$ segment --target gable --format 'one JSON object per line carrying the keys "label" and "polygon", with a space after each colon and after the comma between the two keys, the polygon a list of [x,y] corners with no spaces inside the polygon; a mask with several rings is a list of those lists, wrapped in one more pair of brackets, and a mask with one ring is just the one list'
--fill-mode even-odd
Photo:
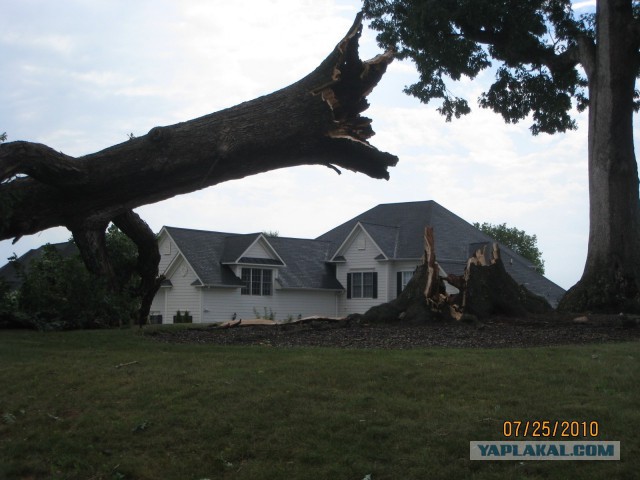
{"label": "gable", "polygon": [[263,238],[258,238],[243,254],[242,256],[248,257],[273,259],[274,257],[273,252],[272,254],[273,249],[269,249],[272,251],[268,251],[266,243]]}
{"label": "gable", "polygon": [[261,234],[243,253],[237,263],[249,264],[254,263],[254,264],[284,266],[285,264],[281,257],[270,242]]}
{"label": "gable", "polygon": [[[197,278],[192,266],[188,262],[181,254],[175,256],[175,260],[167,270],[165,276],[169,279],[173,279],[183,277],[187,278],[191,278],[191,282],[192,281]],[[171,282],[174,284],[177,282],[173,281]]]}
{"label": "gable", "polygon": [[374,239],[367,230],[365,226],[358,222],[346,238],[338,248],[332,257],[330,261],[343,261],[348,258],[367,256],[365,257],[376,258],[382,256],[383,260],[387,258],[382,250]]}
{"label": "gable", "polygon": [[248,234],[246,235],[229,235],[224,242],[224,249],[221,261],[224,264],[232,265],[237,264],[257,264],[261,265],[265,264],[282,266],[284,263],[276,250],[262,234]]}
{"label": "gable", "polygon": [[226,239],[235,234],[168,227],[162,227],[173,241],[176,248],[176,255],[180,253],[189,264],[202,285],[242,286],[242,282],[231,270],[228,266],[222,265],[221,260],[224,252]]}
{"label": "gable", "polygon": [[163,227],[158,237],[158,244],[160,255],[160,259],[158,267],[160,274],[164,274],[169,266],[175,258],[178,253],[178,249],[167,230]]}

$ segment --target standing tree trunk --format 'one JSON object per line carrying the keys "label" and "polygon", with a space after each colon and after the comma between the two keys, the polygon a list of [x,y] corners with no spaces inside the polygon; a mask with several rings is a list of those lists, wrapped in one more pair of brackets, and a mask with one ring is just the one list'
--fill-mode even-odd
{"label": "standing tree trunk", "polygon": [[307,164],[323,165],[338,171],[337,166],[364,173],[374,178],[388,178],[388,167],[396,165],[397,157],[377,150],[366,141],[374,134],[370,119],[359,115],[369,107],[366,98],[381,78],[392,59],[391,51],[364,62],[358,57],[358,41],[362,28],[360,14],[349,32],[317,69],[301,80],[269,95],[199,118],[175,125],[152,128],[148,134],[83,157],[73,158],[44,145],[27,142],[9,142],[0,146],[0,239],[23,236],[56,226],[65,226],[71,230],[87,267],[94,273],[113,279],[113,271],[105,246],[104,236],[107,225],[112,221],[137,244],[139,252],[139,267],[143,284],[141,317],[146,317],[151,301],[159,285],[157,280],[159,255],[153,232],[132,210],[137,207],[208,187],[222,182],[276,169]]}
{"label": "standing tree trunk", "polygon": [[580,281],[568,291],[557,309],[564,311],[640,312],[640,206],[638,192],[638,171],[634,150],[633,123],[635,79],[638,72],[638,63],[629,60],[637,58],[638,34],[629,28],[633,15],[631,2],[622,0],[605,0],[597,3],[597,49],[590,53],[591,61],[583,62],[589,83],[589,128],[588,151],[590,214],[590,229],[586,265]]}

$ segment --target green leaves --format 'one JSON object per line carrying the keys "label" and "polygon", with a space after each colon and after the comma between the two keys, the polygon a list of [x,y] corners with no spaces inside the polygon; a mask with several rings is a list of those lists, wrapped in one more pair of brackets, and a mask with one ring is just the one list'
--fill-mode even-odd
{"label": "green leaves", "polygon": [[501,243],[532,262],[537,272],[541,274],[545,274],[544,261],[542,258],[542,253],[537,246],[537,235],[528,235],[525,231],[512,227],[507,227],[506,223],[495,225],[485,222],[481,224],[476,221],[473,225],[484,233]]}
{"label": "green leaves", "polygon": [[552,77],[547,69],[531,70],[520,67],[513,69],[501,66],[496,75],[496,81],[490,88],[488,92],[482,94],[479,100],[479,105],[484,108],[490,108],[501,114],[507,123],[516,123],[533,113],[534,122],[530,129],[534,135],[542,132],[551,134],[576,129],[576,123],[567,113],[571,108],[571,94],[574,88],[564,89]]}
{"label": "green leaves", "polygon": [[579,110],[587,106],[586,82],[577,71],[577,37],[582,36],[592,38],[594,29],[593,14],[574,19],[570,0],[434,0],[365,0],[363,9],[373,28],[379,32],[377,39],[382,46],[395,49],[399,58],[410,58],[415,64],[420,76],[419,82],[405,88],[405,92],[425,103],[435,100],[443,101],[438,111],[449,121],[471,112],[467,99],[450,94],[446,86],[449,81],[458,81],[464,76],[473,79],[483,70],[492,66],[492,61],[498,61],[495,83],[479,97],[479,105],[501,114],[507,123],[516,123],[530,116],[533,120],[531,130],[533,134],[561,132],[577,128],[569,114],[574,97]]}

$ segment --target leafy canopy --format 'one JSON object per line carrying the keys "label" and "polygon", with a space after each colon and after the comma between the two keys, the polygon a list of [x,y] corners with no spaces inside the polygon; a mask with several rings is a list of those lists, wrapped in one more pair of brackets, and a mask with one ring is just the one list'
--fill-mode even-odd
{"label": "leafy canopy", "polygon": [[471,111],[466,99],[451,92],[447,86],[447,79],[458,81],[463,76],[473,79],[482,71],[491,67],[496,69],[495,83],[479,97],[479,105],[501,114],[507,123],[515,123],[532,115],[531,133],[555,133],[577,128],[569,113],[574,98],[579,111],[587,107],[586,91],[587,81],[578,68],[578,43],[581,38],[594,38],[594,14],[575,17],[569,0],[364,0],[364,11],[374,29],[380,32],[376,38],[383,47],[396,49],[398,58],[412,58],[420,75],[419,81],[405,88],[405,92],[427,103],[433,100],[442,101],[438,110],[449,121]]}
{"label": "leafy canopy", "polygon": [[542,253],[537,246],[537,235],[528,235],[525,231],[512,227],[507,227],[506,223],[495,225],[485,222],[481,224],[477,221],[474,226],[500,243],[508,247],[533,263],[537,272],[541,274],[545,274],[544,261],[542,258]]}

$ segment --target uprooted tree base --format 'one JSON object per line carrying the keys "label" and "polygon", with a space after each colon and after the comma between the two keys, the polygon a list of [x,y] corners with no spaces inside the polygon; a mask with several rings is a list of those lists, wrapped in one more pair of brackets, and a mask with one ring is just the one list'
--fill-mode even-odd
{"label": "uprooted tree base", "polygon": [[111,279],[113,288],[118,288],[105,244],[105,230],[111,221],[136,243],[139,253],[138,267],[142,278],[140,320],[146,319],[153,298],[159,286],[158,272],[159,254],[154,234],[145,222],[133,212],[134,208],[231,180],[280,168],[309,164],[323,165],[339,172],[340,167],[364,173],[374,178],[388,179],[388,167],[397,164],[397,157],[376,149],[366,141],[374,134],[370,119],[359,115],[369,107],[366,98],[379,81],[392,59],[391,51],[362,62],[358,54],[358,41],[362,28],[360,14],[349,32],[317,69],[301,80],[269,95],[199,118],[175,125],[152,128],[148,134],[92,154],[74,158],[41,144],[20,141],[0,144],[0,239],[16,238],[56,226],[66,226],[72,232],[86,266],[93,273]]}
{"label": "uprooted tree base", "polygon": [[[545,299],[534,294],[514,280],[506,271],[499,254],[497,244],[493,245],[492,257],[488,263],[486,259],[486,246],[477,250],[469,259],[463,276],[449,275],[444,279],[437,274],[439,270],[435,257],[435,250],[432,229],[428,226],[425,230],[425,254],[422,262],[399,297],[387,303],[373,307],[362,316],[364,320],[370,322],[387,322],[402,321],[412,323],[420,323],[440,319],[452,319],[466,321],[472,321],[498,315],[515,317],[551,312],[552,308]],[[454,295],[447,295],[445,281],[460,291]]]}

